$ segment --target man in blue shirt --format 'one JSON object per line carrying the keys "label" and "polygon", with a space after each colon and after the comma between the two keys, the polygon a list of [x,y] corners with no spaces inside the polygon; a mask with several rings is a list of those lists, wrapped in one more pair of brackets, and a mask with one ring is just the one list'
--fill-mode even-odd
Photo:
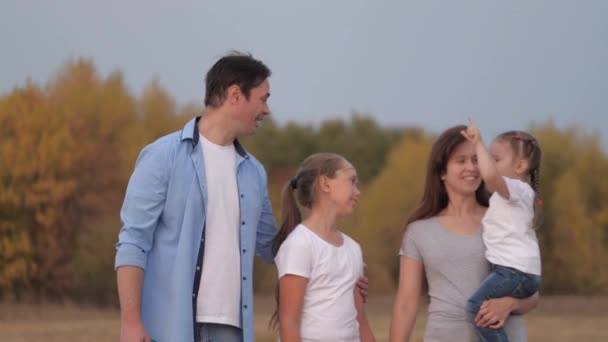
{"label": "man in blue shirt", "polygon": [[237,137],[253,134],[270,111],[267,102],[270,95],[268,79],[271,72],[264,64],[248,55],[232,54],[220,58],[206,74],[205,114],[187,123],[182,130],[163,137],[144,148],[138,158],[128,185],[121,213],[122,227],[119,233],[115,263],[121,312],[121,341],[220,341],[254,341],[252,272],[254,252],[268,262],[273,262],[272,241],[277,230],[268,195],[266,174],[262,165],[239,144]]}

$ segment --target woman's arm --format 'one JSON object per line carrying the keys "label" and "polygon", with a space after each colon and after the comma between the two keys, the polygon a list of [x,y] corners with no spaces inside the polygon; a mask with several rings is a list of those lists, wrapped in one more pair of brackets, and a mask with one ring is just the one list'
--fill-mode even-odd
{"label": "woman's arm", "polygon": [[422,263],[413,259],[401,255],[400,262],[399,284],[394,306],[390,329],[390,336],[389,341],[396,342],[408,341],[411,335],[416,318],[421,294],[423,278],[423,267]]}
{"label": "woman's arm", "polygon": [[357,319],[359,324],[360,340],[362,342],[374,342],[376,341],[368,322],[365,311],[365,302],[366,300],[358,287],[355,287],[354,292],[355,301],[355,305],[357,310]]}
{"label": "woman's arm", "polygon": [[304,277],[289,274],[282,276],[279,282],[279,326],[280,340],[283,342],[297,342],[301,341],[300,331],[301,315],[305,290],[309,279]]}
{"label": "woman's arm", "polygon": [[522,299],[514,299],[514,304],[512,308],[511,313],[518,314],[525,314],[531,311],[537,307],[539,302],[539,293],[537,292],[529,297]]}
{"label": "woman's arm", "polygon": [[487,300],[483,302],[477,315],[475,321],[477,326],[494,328],[495,329],[503,327],[509,314],[513,313],[518,314],[525,314],[531,311],[537,307],[539,300],[539,296],[538,292],[531,296],[523,299],[519,299],[511,297],[505,297]]}

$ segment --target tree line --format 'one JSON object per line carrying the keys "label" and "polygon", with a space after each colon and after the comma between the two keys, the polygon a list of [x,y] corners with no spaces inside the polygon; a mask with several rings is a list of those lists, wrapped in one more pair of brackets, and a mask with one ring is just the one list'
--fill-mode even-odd
{"label": "tree line", "polygon": [[[65,299],[102,304],[115,304],[114,246],[120,226],[119,212],[127,182],[141,148],[164,134],[180,129],[193,116],[200,115],[202,108],[196,105],[178,106],[158,81],[151,82],[138,97],[128,90],[122,73],[116,70],[105,77],[99,75],[92,60],[76,59],[67,62],[48,83],[43,85],[31,81],[0,96],[0,297],[18,300],[56,300]],[[272,119],[266,120],[256,135],[242,139],[242,144],[264,164],[268,172],[270,193],[277,219],[280,215],[280,191],[302,160],[311,153],[329,151],[342,154],[357,168],[362,188],[361,204],[353,218],[341,222],[341,228],[358,240],[363,249],[372,292],[390,293],[394,291],[398,269],[398,252],[405,217],[413,209],[421,194],[426,161],[434,135],[418,127],[381,127],[371,115],[353,114],[348,119],[328,119],[314,126],[292,122],[280,126]],[[597,137],[575,128],[560,129],[550,122],[530,127],[543,147],[543,164],[541,170],[541,192],[543,199],[543,224],[538,231],[543,259],[543,291],[550,293],[602,293],[608,286],[608,177],[608,161]],[[256,262],[255,291],[271,294],[275,279],[274,267]]]}

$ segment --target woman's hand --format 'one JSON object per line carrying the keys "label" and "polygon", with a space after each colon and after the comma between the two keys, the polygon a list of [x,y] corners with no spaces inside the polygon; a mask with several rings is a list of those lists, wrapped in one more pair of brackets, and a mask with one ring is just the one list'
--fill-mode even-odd
{"label": "woman's hand", "polygon": [[357,284],[356,285],[356,290],[361,297],[362,298],[362,302],[365,303],[367,302],[368,294],[368,288],[369,284],[368,282],[368,278],[362,275],[358,280]]}
{"label": "woman's hand", "polygon": [[495,329],[503,327],[509,315],[514,308],[516,299],[511,297],[501,297],[503,298],[490,299],[483,302],[477,315],[476,314],[475,322],[478,327],[487,327]]}

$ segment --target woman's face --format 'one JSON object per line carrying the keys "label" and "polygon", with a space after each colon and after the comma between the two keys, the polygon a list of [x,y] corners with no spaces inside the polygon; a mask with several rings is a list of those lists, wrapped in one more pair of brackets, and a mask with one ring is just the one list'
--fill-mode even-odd
{"label": "woman's face", "polygon": [[474,145],[466,140],[457,146],[452,153],[448,160],[445,173],[441,176],[448,194],[454,193],[464,196],[474,195],[481,184],[482,180],[480,174],[477,162],[477,158]]}

